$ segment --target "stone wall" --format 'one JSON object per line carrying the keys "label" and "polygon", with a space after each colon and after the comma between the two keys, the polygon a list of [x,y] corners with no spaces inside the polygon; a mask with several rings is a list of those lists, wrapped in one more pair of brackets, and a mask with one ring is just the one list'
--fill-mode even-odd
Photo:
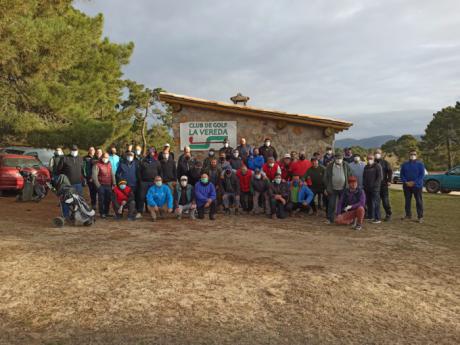
{"label": "stone wall", "polygon": [[[263,140],[267,136],[271,137],[272,144],[276,149],[280,156],[287,152],[305,150],[308,158],[316,151],[324,153],[327,146],[332,146],[334,135],[327,137],[324,134],[324,128],[309,125],[288,123],[284,124],[280,130],[278,121],[231,113],[193,107],[183,106],[180,111],[174,114],[173,119],[173,124],[174,144],[176,154],[180,152],[183,148],[180,147],[180,123],[195,121],[237,121],[237,131],[238,143],[241,137],[246,138],[248,144],[259,147],[263,144]],[[193,151],[196,157],[204,157],[207,152]]]}

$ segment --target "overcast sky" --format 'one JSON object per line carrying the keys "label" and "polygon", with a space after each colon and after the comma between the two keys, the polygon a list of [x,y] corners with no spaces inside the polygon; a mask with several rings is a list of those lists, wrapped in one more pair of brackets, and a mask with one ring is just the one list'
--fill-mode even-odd
{"label": "overcast sky", "polygon": [[250,105],[287,111],[338,117],[355,123],[351,130],[338,136],[359,138],[387,134],[400,135],[405,133],[422,134],[434,111],[460,100],[460,0],[192,0],[130,0],[77,0],[76,6],[91,15],[103,13],[105,20],[105,35],[115,42],[135,42],[135,50],[129,66],[125,67],[125,75],[152,88],[161,87],[171,92],[213,100],[226,101],[238,92],[251,97]]}

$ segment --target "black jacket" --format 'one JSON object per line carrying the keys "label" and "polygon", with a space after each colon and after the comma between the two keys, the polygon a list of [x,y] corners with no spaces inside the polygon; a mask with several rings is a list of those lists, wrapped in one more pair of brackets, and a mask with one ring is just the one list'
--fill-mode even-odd
{"label": "black jacket", "polygon": [[57,175],[62,174],[66,175],[72,185],[82,183],[82,178],[84,175],[83,162],[82,158],[78,156],[74,157],[69,155],[62,157],[58,164]]}
{"label": "black jacket", "polygon": [[238,157],[238,158],[233,157],[233,158],[230,159],[230,164],[233,170],[237,170],[241,168],[243,164],[243,163],[242,159]]}
{"label": "black jacket", "polygon": [[371,191],[376,191],[380,190],[381,185],[382,181],[382,170],[381,166],[377,163],[375,163],[372,165],[367,164],[364,168],[363,179],[363,189],[368,192]]}
{"label": "black jacket", "polygon": [[277,153],[276,149],[272,146],[266,146],[264,145],[259,148],[259,154],[264,156],[265,160],[266,161],[267,161],[269,157],[274,157],[275,161],[276,161],[278,156]]}
{"label": "black jacket", "polygon": [[225,148],[225,147],[220,148],[219,153],[219,154],[223,152],[226,156],[226,160],[228,161],[232,158],[233,154],[233,148],[229,146],[230,147]]}
{"label": "black jacket", "polygon": [[232,172],[229,176],[225,173],[224,172],[224,177],[222,181],[222,188],[224,193],[231,193],[240,194],[240,186],[239,181],[235,173]]}
{"label": "black jacket", "polygon": [[162,159],[164,160],[160,160],[161,168],[162,175],[161,175],[164,182],[172,182],[177,180],[176,162],[174,160],[170,155],[168,159],[168,160]]}
{"label": "black jacket", "polygon": [[392,182],[393,172],[393,171],[390,164],[384,159],[382,159],[376,160],[378,159],[374,160],[381,166],[382,170],[382,176],[383,174],[382,182],[382,186],[387,185],[387,184]]}
{"label": "black jacket", "polygon": [[190,182],[191,172],[195,164],[195,159],[191,158],[187,160],[182,154],[179,158],[177,165],[177,176],[180,180],[180,177],[185,175],[189,178],[189,182]]}
{"label": "black jacket", "polygon": [[157,176],[162,176],[162,174],[161,165],[159,161],[155,159],[150,157],[146,157],[146,158],[139,162],[139,165],[137,170],[138,176],[138,181],[149,182],[153,182],[154,178]]}
{"label": "black jacket", "polygon": [[270,193],[270,198],[273,198],[275,194],[276,195],[281,195],[286,201],[286,203],[289,199],[289,187],[287,183],[282,181],[280,184],[275,184],[277,183],[273,182],[270,184],[269,195]]}
{"label": "black jacket", "polygon": [[269,191],[270,187],[270,182],[266,179],[264,178],[256,179],[253,174],[253,176],[251,178],[251,191],[254,192],[264,193]]}

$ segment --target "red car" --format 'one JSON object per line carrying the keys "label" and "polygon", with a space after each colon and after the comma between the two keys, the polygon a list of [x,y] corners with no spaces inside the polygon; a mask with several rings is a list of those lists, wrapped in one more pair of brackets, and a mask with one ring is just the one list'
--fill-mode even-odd
{"label": "red car", "polygon": [[22,189],[24,185],[24,180],[20,172],[21,171],[31,172],[32,174],[36,174],[37,180],[42,183],[50,181],[50,173],[48,170],[36,157],[30,156],[11,154],[0,154],[0,194],[4,191],[18,191]]}

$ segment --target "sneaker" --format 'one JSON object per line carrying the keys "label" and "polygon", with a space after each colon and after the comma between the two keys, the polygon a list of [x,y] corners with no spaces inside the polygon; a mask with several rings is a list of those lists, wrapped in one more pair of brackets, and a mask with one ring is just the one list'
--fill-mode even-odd
{"label": "sneaker", "polygon": [[362,230],[362,226],[358,224],[358,226],[357,224],[354,228],[354,230],[358,231]]}
{"label": "sneaker", "polygon": [[213,221],[217,219],[216,218],[215,215],[210,216],[212,215],[210,215],[209,219]]}
{"label": "sneaker", "polygon": [[181,220],[182,219],[182,215],[181,214],[177,214],[176,216],[177,220]]}
{"label": "sneaker", "polygon": [[190,218],[193,220],[197,219],[196,218],[196,214],[195,210],[191,210],[190,214]]}
{"label": "sneaker", "polygon": [[151,214],[152,223],[153,221],[154,223],[157,219],[157,218],[156,214]]}
{"label": "sneaker", "polygon": [[141,213],[137,213],[135,217],[137,219],[141,219],[143,217]]}
{"label": "sneaker", "polygon": [[225,210],[224,208],[224,212],[226,215],[230,215],[230,209],[226,208]]}
{"label": "sneaker", "polygon": [[374,224],[381,224],[382,223],[381,220],[376,219],[371,222]]}
{"label": "sneaker", "polygon": [[391,221],[391,217],[392,219],[391,215],[386,215],[384,219],[385,222],[387,222]]}
{"label": "sneaker", "polygon": [[136,218],[134,217],[128,217],[128,221],[136,221]]}
{"label": "sneaker", "polygon": [[418,224],[419,222],[420,224],[424,223],[424,219],[422,218],[418,218],[417,222],[418,220]]}
{"label": "sneaker", "polygon": [[123,218],[122,215],[115,215],[115,220],[117,220],[117,221],[122,219]]}
{"label": "sneaker", "polygon": [[107,217],[107,215],[106,214],[102,214],[99,216],[103,219],[106,219]]}
{"label": "sneaker", "polygon": [[411,220],[413,218],[411,216],[407,216],[407,215],[401,218],[402,221],[408,220]]}
{"label": "sneaker", "polygon": [[327,225],[329,225],[333,224],[330,220],[326,220],[324,223]]}

